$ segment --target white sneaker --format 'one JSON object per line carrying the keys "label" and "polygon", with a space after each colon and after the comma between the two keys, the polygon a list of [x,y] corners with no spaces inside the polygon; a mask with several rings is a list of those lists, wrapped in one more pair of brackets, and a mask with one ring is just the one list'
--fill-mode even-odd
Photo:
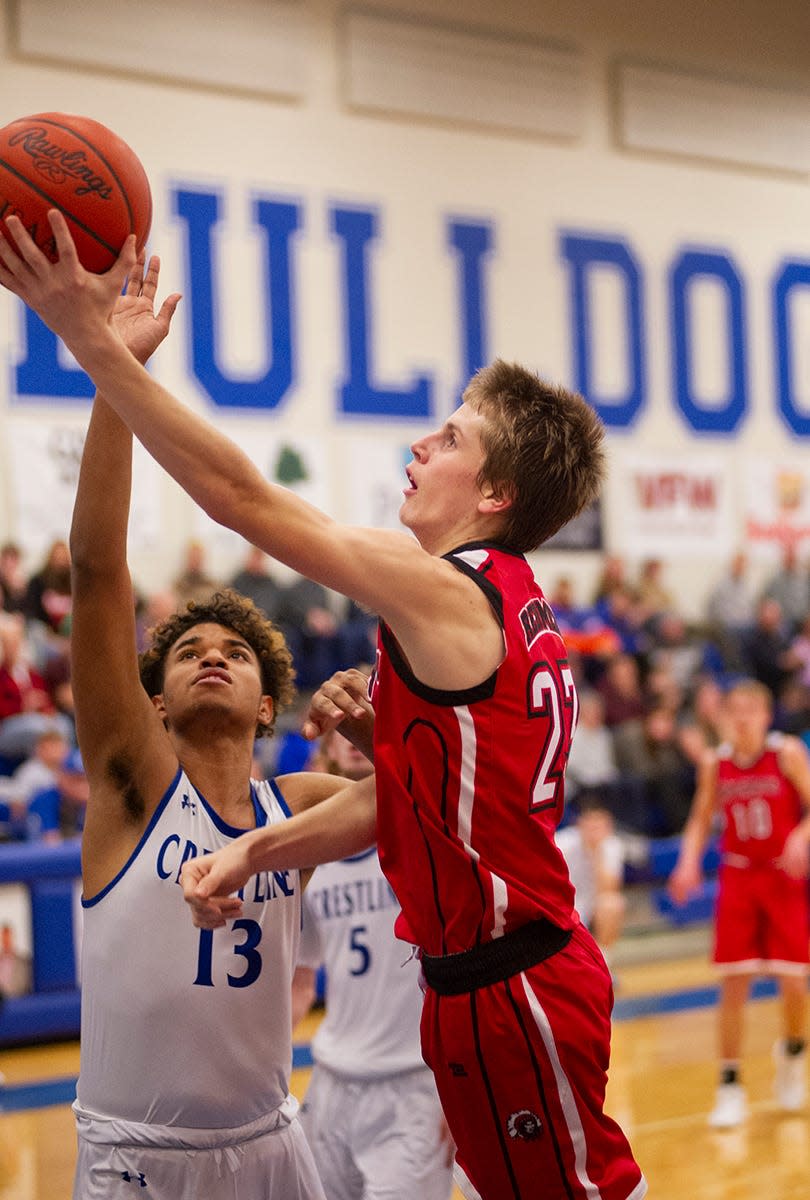
{"label": "white sneaker", "polygon": [[806,1047],[800,1054],[791,1056],[786,1054],[784,1040],[779,1040],[774,1047],[773,1055],[776,1066],[776,1072],[774,1082],[774,1092],[777,1102],[783,1110],[794,1112],[804,1108],[807,1092],[807,1052]]}
{"label": "white sneaker", "polygon": [[717,1089],[715,1106],[708,1118],[709,1125],[715,1128],[732,1128],[742,1123],[747,1115],[747,1106],[745,1092],[741,1084],[720,1084]]}

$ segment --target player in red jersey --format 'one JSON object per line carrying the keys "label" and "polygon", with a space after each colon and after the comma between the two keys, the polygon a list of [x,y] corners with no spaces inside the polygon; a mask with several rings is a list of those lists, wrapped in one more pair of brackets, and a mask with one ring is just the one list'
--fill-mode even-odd
{"label": "player in red jersey", "polygon": [[[647,1186],[622,1132],[603,1110],[609,1056],[611,988],[603,958],[575,914],[567,871],[552,836],[563,805],[563,776],[576,715],[575,688],[555,621],[524,557],[585,506],[597,494],[603,470],[602,426],[583,398],[545,384],[523,368],[497,362],[472,378],[461,405],[439,430],[415,441],[400,520],[416,536],[339,525],[285,489],[269,484],[246,456],[211,426],[187,411],[138,365],[118,340],[106,319],[134,255],[130,242],[108,276],[91,276],[81,268],[62,215],[50,214],[60,262],[50,265],[13,217],[6,222],[20,253],[0,241],[0,281],[24,299],[63,340],[145,446],[209,514],[297,571],[355,599],[382,618],[374,691],[380,858],[403,908],[401,933],[420,945],[427,990],[422,1029],[425,1056],[432,1067],[457,1149],[458,1180],[468,1197],[562,1200],[642,1200]],[[343,858],[375,839],[375,811],[325,803],[289,825],[283,838],[244,835],[235,854],[214,854],[188,863],[183,884],[198,924],[215,929],[240,911],[235,890],[254,870]],[[322,728],[352,719],[329,699],[317,719]]]}
{"label": "player in red jersey", "polygon": [[783,1008],[783,1037],[775,1048],[777,1101],[787,1112],[802,1108],[806,1095],[806,1048],[808,945],[810,922],[807,883],[810,836],[810,758],[801,740],[768,731],[773,716],[770,690],[757,681],[745,680],[730,688],[725,702],[730,742],[709,753],[702,766],[693,807],[684,832],[679,860],[670,880],[671,895],[680,904],[700,885],[703,850],[716,816],[722,820],[721,861],[716,911],[714,960],[723,975],[719,1011],[720,1081],[710,1123],[717,1128],[737,1126],[746,1116],[746,1101],[740,1078],[744,1007],[753,977],[764,972],[778,978]]}

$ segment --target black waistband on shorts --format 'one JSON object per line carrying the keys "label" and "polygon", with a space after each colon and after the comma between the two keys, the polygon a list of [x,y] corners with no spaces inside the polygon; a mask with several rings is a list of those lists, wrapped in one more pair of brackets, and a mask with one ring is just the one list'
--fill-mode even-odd
{"label": "black waistband on shorts", "polygon": [[473,991],[507,979],[547,959],[565,947],[571,939],[573,930],[560,928],[544,918],[519,927],[503,936],[464,951],[444,956],[421,955],[421,962],[426,982],[438,995],[457,995]]}

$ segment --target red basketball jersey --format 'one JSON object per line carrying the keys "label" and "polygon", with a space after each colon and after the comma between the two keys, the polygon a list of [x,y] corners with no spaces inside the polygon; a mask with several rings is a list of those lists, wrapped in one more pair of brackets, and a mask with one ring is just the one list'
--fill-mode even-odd
{"label": "red basketball jersey", "polygon": [[484,590],[503,628],[507,655],[496,673],[476,687],[454,692],[428,688],[414,677],[390,629],[381,624],[376,667],[369,690],[375,710],[375,767],[377,775],[378,844],[381,863],[402,907],[395,932],[434,956],[455,953],[497,937],[542,916],[567,929],[573,925],[573,891],[565,862],[552,837],[564,807],[564,772],[578,713],[578,701],[564,643],[551,610],[524,556],[476,543],[457,549],[446,558]]}
{"label": "red basketball jersey", "polygon": [[724,827],[721,839],[721,848],[724,854],[746,859],[753,864],[766,864],[781,855],[787,836],[802,819],[802,804],[796,788],[784,775],[779,765],[779,750],[783,740],[780,734],[774,733],[768,736],[762,755],[753,763],[744,767],[735,763],[728,748],[721,747],[718,756],[717,795]]}

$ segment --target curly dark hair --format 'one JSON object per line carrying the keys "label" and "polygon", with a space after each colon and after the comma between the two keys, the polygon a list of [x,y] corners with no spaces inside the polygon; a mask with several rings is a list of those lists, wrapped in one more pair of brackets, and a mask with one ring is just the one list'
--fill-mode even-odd
{"label": "curly dark hair", "polygon": [[151,645],[139,656],[140,680],[150,698],[160,694],[163,688],[165,663],[169,650],[186,631],[199,624],[210,623],[221,625],[243,637],[256,654],[259,661],[263,693],[269,695],[273,701],[274,715],[269,725],[257,725],[256,736],[271,734],[277,714],[291,703],[295,695],[293,661],[283,635],[250,599],[231,589],[216,591],[204,604],[190,601],[185,609],[177,612],[150,630]]}

